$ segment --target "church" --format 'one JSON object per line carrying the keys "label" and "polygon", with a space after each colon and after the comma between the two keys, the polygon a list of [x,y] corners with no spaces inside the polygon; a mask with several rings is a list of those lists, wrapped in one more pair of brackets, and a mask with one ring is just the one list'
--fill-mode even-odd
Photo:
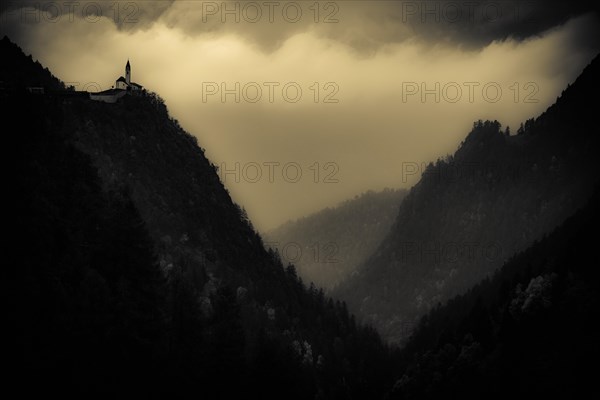
{"label": "church", "polygon": [[94,93],[90,93],[90,100],[100,101],[108,103],[115,103],[119,99],[127,94],[143,91],[143,86],[131,81],[131,66],[128,59],[125,69],[125,77],[121,76],[117,79],[113,88],[100,92]]}
{"label": "church", "polygon": [[128,59],[125,69],[125,77],[121,76],[116,80],[115,89],[128,90],[135,91],[142,90],[142,86],[134,82],[131,82],[131,67]]}

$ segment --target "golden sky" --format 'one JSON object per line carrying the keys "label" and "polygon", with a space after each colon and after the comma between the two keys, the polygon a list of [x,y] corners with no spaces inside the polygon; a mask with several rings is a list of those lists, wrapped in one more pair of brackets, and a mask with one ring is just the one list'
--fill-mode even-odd
{"label": "golden sky", "polygon": [[263,231],[371,189],[410,187],[419,175],[406,176],[406,165],[420,165],[454,152],[476,119],[496,119],[515,132],[520,122],[543,112],[599,51],[599,14],[577,2],[556,2],[554,9],[535,2],[361,1],[316,1],[277,2],[129,1],[30,2],[3,3],[0,30],[64,81],[86,90],[109,89],[123,72],[128,58],[132,65],[132,79],[163,97],[172,115],[197,139],[209,158],[221,168],[222,179],[236,201],[244,206],[256,227]]}

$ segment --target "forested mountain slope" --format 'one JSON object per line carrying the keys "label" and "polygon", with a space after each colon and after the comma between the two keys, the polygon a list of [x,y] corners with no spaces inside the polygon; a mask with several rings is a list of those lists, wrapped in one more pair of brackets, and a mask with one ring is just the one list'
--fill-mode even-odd
{"label": "forested mountain slope", "polygon": [[[7,138],[7,148],[12,152],[11,208],[16,216],[7,288],[11,370],[8,381],[22,394],[104,396],[234,398],[239,396],[269,398],[379,398],[392,378],[389,352],[374,330],[356,323],[343,304],[301,284],[293,266],[283,265],[274,252],[267,252],[240,207],[234,204],[196,141],[168,116],[166,107],[155,93],[126,96],[116,104],[93,102],[85,94],[61,90],[62,84],[5,37],[0,43],[2,118],[17,128]],[[25,90],[29,85],[48,85],[56,89],[37,95]]]}
{"label": "forested mountain slope", "polygon": [[586,202],[598,180],[597,157],[599,140],[594,99],[598,85],[599,60],[597,56],[573,85],[569,86],[548,110],[535,119],[528,120],[515,135],[508,135],[497,121],[476,122],[454,155],[430,165],[402,203],[398,216],[389,234],[372,256],[358,270],[358,274],[333,293],[348,302],[351,310],[372,323],[389,339],[400,340],[409,333],[417,319],[438,303],[466,290],[493,272],[514,254],[552,230]]}
{"label": "forested mountain slope", "polygon": [[265,244],[278,250],[283,259],[294,263],[300,275],[305,282],[314,282],[317,286],[330,289],[352,275],[365,259],[370,256],[387,234],[398,212],[399,206],[408,191],[401,189],[396,190],[386,189],[380,192],[368,191],[352,199],[347,200],[332,208],[327,208],[316,213],[294,221],[290,221],[263,235]]}
{"label": "forested mountain slope", "polygon": [[509,260],[499,271],[464,294],[449,301],[447,305],[436,307],[424,318],[404,349],[398,380],[391,392],[391,398],[406,399],[433,399],[444,397],[467,399],[503,399],[517,396],[527,398],[576,398],[593,395],[599,391],[595,381],[599,368],[596,361],[599,355],[597,313],[600,303],[600,275],[597,266],[597,227],[600,222],[600,194],[597,190],[589,204],[564,223],[551,234]]}

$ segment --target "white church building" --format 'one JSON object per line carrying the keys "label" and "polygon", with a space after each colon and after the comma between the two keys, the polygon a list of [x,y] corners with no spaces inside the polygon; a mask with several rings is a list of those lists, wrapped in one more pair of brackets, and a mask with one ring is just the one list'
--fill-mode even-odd
{"label": "white church building", "polygon": [[100,101],[108,103],[115,103],[119,99],[126,95],[126,94],[138,92],[143,90],[143,86],[131,81],[131,65],[128,59],[125,69],[125,77],[121,76],[117,79],[113,88],[100,92],[94,93],[90,93],[90,100]]}
{"label": "white church building", "polygon": [[115,88],[123,90],[130,90],[134,91],[141,90],[144,88],[142,86],[134,82],[131,82],[131,67],[128,59],[125,69],[125,77],[121,76],[116,81]]}

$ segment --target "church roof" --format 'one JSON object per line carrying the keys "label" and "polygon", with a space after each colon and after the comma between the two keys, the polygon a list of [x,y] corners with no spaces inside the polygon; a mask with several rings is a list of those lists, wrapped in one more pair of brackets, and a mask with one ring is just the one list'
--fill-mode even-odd
{"label": "church roof", "polygon": [[126,82],[126,79],[122,76],[118,78],[116,82]]}

